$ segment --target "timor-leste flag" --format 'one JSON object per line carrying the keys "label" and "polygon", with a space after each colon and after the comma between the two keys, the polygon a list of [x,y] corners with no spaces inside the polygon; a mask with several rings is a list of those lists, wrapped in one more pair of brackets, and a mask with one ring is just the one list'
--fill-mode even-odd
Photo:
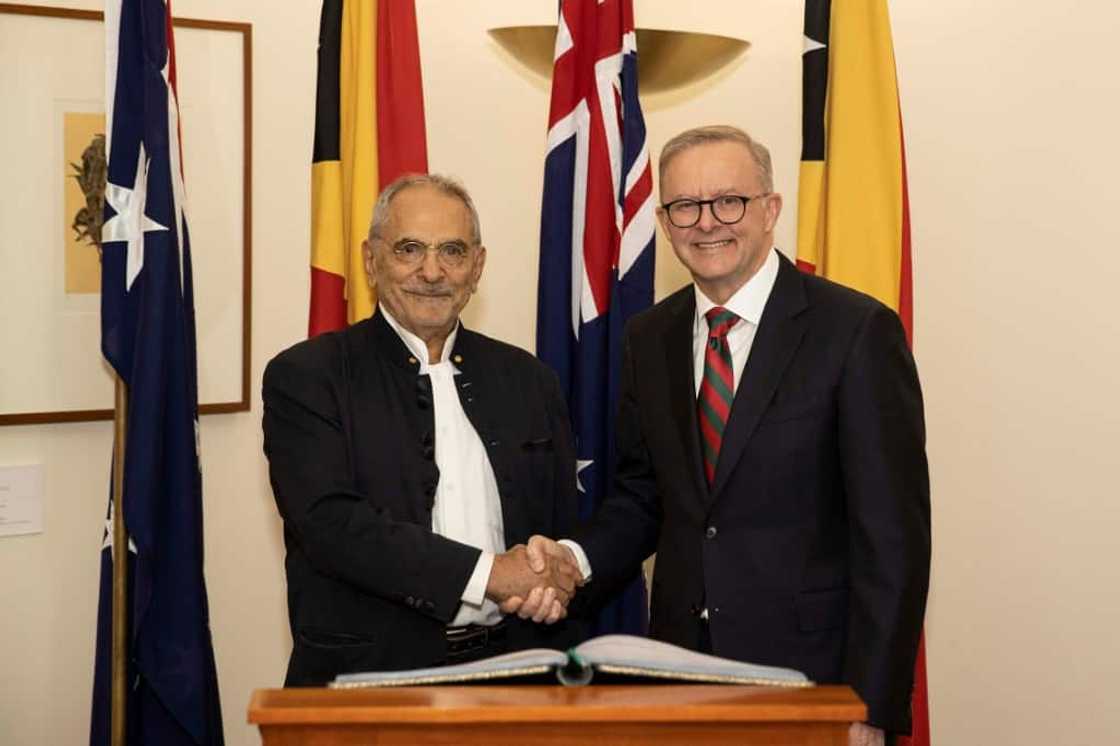
{"label": "timor-leste flag", "polygon": [[420,64],[414,0],[323,0],[319,37],[317,96],[312,173],[311,250],[311,285],[309,336],[341,328],[371,315],[375,299],[365,277],[360,246],[367,233],[373,205],[381,189],[404,173],[427,173],[426,141]]}
{"label": "timor-leste flag", "polygon": [[[898,312],[909,340],[913,341],[911,249],[905,153],[894,55],[886,0],[806,0],[803,66],[803,134],[798,213],[798,267],[872,295]],[[899,744],[929,746],[929,723],[924,642],[918,648],[913,701],[913,735]]]}

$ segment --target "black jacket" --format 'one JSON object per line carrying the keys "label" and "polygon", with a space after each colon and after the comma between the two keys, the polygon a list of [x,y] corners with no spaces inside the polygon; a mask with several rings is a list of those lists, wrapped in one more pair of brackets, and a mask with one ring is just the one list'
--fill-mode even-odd
{"label": "black jacket", "polygon": [[[291,347],[270,362],[263,377],[264,443],[275,498],[284,523],[289,614],[293,645],[286,685],[320,685],[340,673],[439,665],[446,653],[443,630],[458,610],[460,597],[481,551],[431,532],[431,514],[439,473],[435,462],[432,400],[429,377],[418,375],[419,365],[380,313],[341,332],[325,334]],[[460,402],[487,450],[499,487],[507,546],[525,542],[531,534],[564,535],[572,530],[576,514],[575,461],[566,409],[554,373],[524,351],[460,327],[452,353]],[[574,621],[543,628],[512,618],[512,647],[565,647],[581,636]]]}
{"label": "black jacket", "polygon": [[914,364],[898,316],[877,301],[823,279],[801,274],[783,258],[775,285],[763,313],[724,434],[712,490],[702,474],[693,374],[694,291],[690,285],[634,319],[627,330],[618,431],[617,479],[613,495],[576,537],[589,556],[595,591],[601,594],[628,577],[643,558],[657,551],[651,601],[651,636],[694,649],[701,638],[700,610],[708,608],[712,651],[720,656],[799,669],[820,683],[849,682],[868,704],[870,723],[894,732],[909,732],[912,677],[928,588],[930,549],[930,511],[922,399]]}

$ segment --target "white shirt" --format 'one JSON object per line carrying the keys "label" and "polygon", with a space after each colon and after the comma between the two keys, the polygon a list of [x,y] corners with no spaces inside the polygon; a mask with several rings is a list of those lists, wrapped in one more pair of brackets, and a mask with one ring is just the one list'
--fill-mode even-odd
{"label": "white shirt", "polygon": [[[735,313],[741,319],[728,331],[727,338],[732,358],[733,390],[736,391],[748,358],[763,311],[776,281],[780,264],[776,248],[772,248],[760,269],[721,306]],[[695,392],[698,396],[703,373],[706,344],[709,336],[709,325],[705,315],[716,304],[694,285],[696,307],[693,328],[694,380]],[[591,567],[585,552],[578,543],[565,539],[560,542],[572,549],[585,581],[591,578]]]}
{"label": "white shirt", "polygon": [[463,410],[454,380],[459,372],[449,358],[457,335],[458,324],[445,341],[440,361],[433,364],[429,361],[427,344],[400,325],[382,305],[378,310],[420,363],[419,374],[429,376],[431,384],[435,433],[435,461],[440,473],[432,513],[432,529],[434,533],[480,549],[482,553],[461,597],[462,603],[450,626],[461,626],[472,623],[491,625],[500,621],[501,613],[496,603],[484,597],[495,554],[506,551],[500,498],[495,475],[482,442]]}
{"label": "white shirt", "polygon": [[[776,249],[772,249],[760,269],[721,306],[736,314],[740,319],[728,332],[727,337],[732,359],[733,381],[733,392],[737,390],[764,308],[777,277],[779,262]],[[706,313],[717,304],[708,298],[698,287],[694,285],[696,311],[693,328],[694,380],[695,392],[698,396],[703,375],[706,346],[710,331]]]}

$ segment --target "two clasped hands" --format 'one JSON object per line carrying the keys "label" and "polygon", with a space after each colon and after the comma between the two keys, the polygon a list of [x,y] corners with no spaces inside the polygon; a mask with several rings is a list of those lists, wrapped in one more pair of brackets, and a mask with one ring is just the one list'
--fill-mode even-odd
{"label": "two clasped hands", "polygon": [[497,602],[503,613],[516,614],[523,619],[531,619],[536,623],[553,624],[567,616],[567,607],[577,588],[585,582],[574,554],[568,547],[544,536],[534,535],[526,545],[518,545],[501,554],[496,554],[486,590],[487,597]]}

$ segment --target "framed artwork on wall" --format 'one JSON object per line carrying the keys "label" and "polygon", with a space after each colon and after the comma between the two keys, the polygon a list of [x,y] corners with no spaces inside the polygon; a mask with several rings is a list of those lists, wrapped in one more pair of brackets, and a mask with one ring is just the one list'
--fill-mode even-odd
{"label": "framed artwork on wall", "polygon": [[[113,419],[113,376],[100,351],[100,215],[105,183],[104,102],[104,33],[101,12],[0,3],[0,99],[5,105],[0,122],[0,157],[5,177],[0,204],[0,426]],[[251,338],[251,147],[252,113],[251,24],[176,18],[174,22],[186,200],[193,256],[200,412],[206,414],[248,411]]]}

